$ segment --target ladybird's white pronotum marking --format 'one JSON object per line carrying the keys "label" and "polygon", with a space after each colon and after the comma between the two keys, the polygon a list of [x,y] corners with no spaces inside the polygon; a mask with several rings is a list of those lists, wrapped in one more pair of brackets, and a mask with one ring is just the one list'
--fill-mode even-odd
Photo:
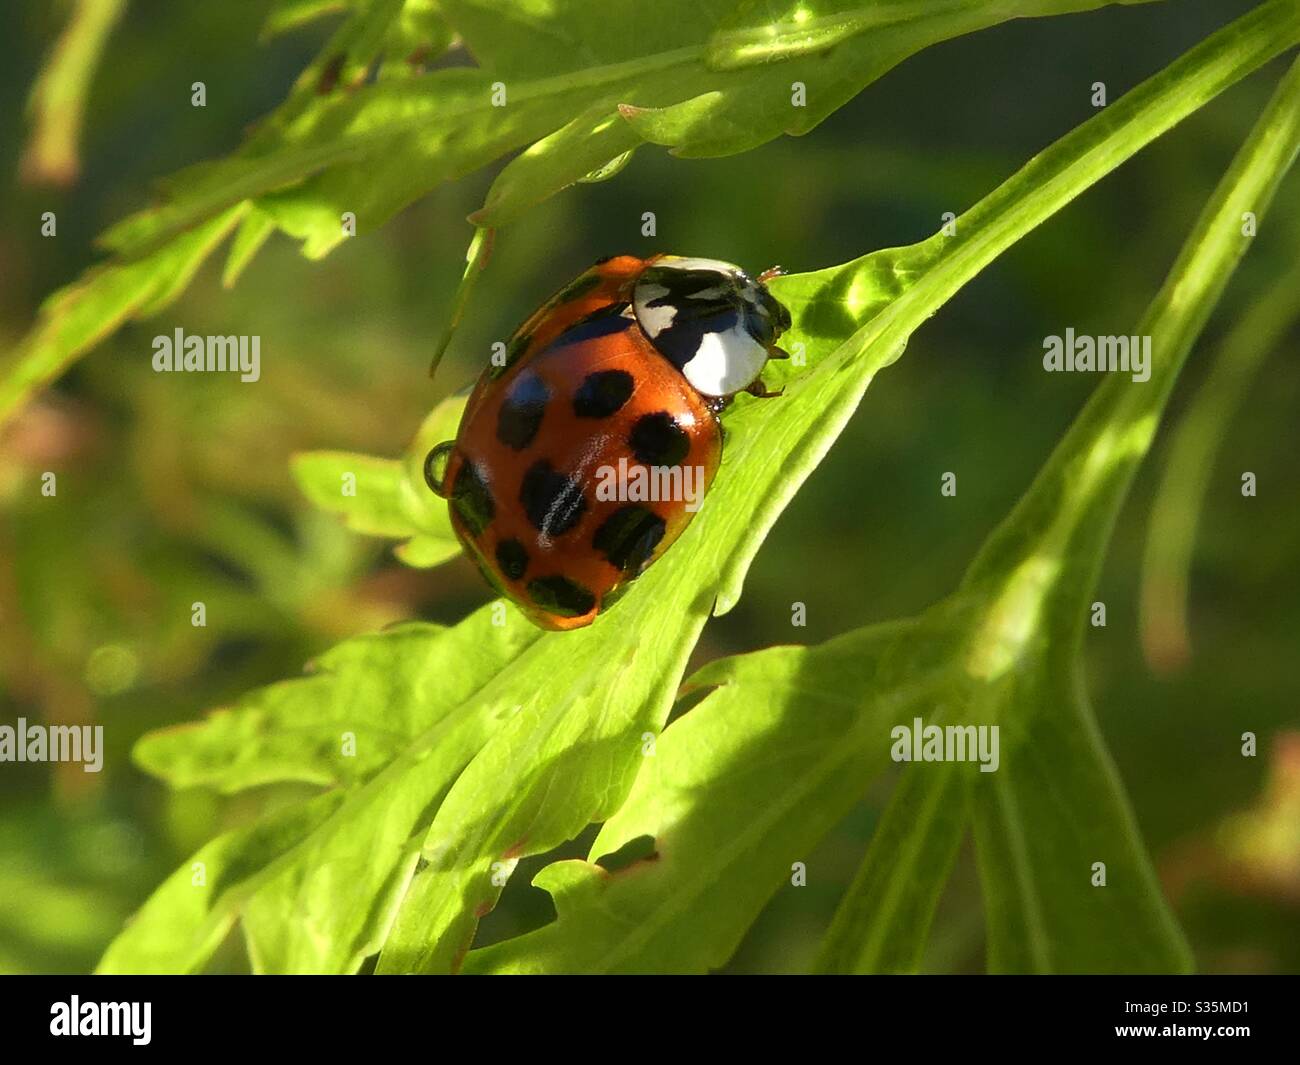
{"label": "ladybird's white pronotum marking", "polygon": [[707,258],[666,255],[660,258],[656,265],[686,271],[709,271],[733,276],[739,273],[740,269],[737,265],[720,260]]}
{"label": "ladybird's white pronotum marking", "polygon": [[701,393],[711,396],[724,396],[740,391],[757,379],[767,361],[767,352],[740,324],[724,332],[704,334],[695,356],[683,366],[683,373],[691,384]]}
{"label": "ladybird's white pronotum marking", "polygon": [[[746,329],[743,320],[739,320],[731,329],[703,334],[694,356],[682,366],[683,375],[701,393],[708,396],[725,396],[741,391],[757,380],[768,358],[768,352]],[[713,301],[724,299],[731,290],[765,317],[770,314],[758,297],[758,286],[735,264],[708,258],[665,256],[656,265],[672,270],[705,272],[719,276],[718,283],[684,294],[688,300]],[[671,292],[665,286],[647,280],[637,286],[633,297],[635,316],[652,341],[675,323],[677,308],[669,304],[653,305]]]}
{"label": "ladybird's white pronotum marking", "polygon": [[642,327],[650,338],[654,339],[671,326],[675,318],[677,307],[670,305],[651,306],[653,302],[667,295],[669,290],[662,286],[648,282],[638,288],[636,294],[636,313]]}

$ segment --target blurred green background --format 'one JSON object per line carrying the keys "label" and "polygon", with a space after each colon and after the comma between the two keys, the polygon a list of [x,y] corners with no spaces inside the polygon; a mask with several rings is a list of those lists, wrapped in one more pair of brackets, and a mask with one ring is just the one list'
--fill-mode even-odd
{"label": "blurred green background", "polygon": [[[1090,114],[1091,84],[1103,81],[1112,100],[1252,4],[1185,0],[1004,26],[925,51],[882,79],[811,134],[722,160],[684,161],[645,147],[616,179],[562,193],[498,236],[496,252],[436,385],[424,373],[462,267],[468,224],[495,170],[442,189],[376,233],[363,233],[314,265],[276,238],[230,292],[210,264],[177,305],[112,337],[0,433],[0,719],[104,725],[105,767],[0,764],[0,972],[86,971],[146,894],[197,845],[275,798],[172,794],[134,768],[128,752],[143,731],[192,719],[250,687],[295,674],[307,659],[338,640],[406,617],[453,621],[490,596],[467,561],[418,572],[309,507],[289,478],[289,456],[308,447],[398,454],[435,400],[471,381],[489,348],[552,291],[601,255],[668,251],[806,271],[925,237]],[[1282,69],[1277,62],[1195,115],[1003,258],[942,311],[871,388],[852,425],[788,510],[760,553],[738,608],[707,627],[695,663],[780,642],[818,642],[849,628],[916,612],[951,590],[981,540],[1020,495],[1096,382],[1040,369],[1045,334],[1129,332]],[[1300,971],[1300,506],[1300,364],[1296,330],[1268,362],[1222,446],[1201,524],[1192,578],[1192,661],[1174,676],[1155,677],[1141,658],[1135,593],[1160,444],[1123,513],[1097,597],[1108,604],[1108,627],[1089,631],[1087,661],[1092,700],[1173,903],[1204,971]],[[167,4],[136,2],[111,39],[89,99],[80,179],[68,189],[28,186],[17,179],[27,93],[64,13],[58,5],[14,2],[0,12],[11,61],[0,66],[0,342],[7,350],[30,324],[41,298],[94,262],[93,236],[144,201],[155,178],[236,146],[246,126],[277,103],[323,39],[329,23],[262,45],[257,38],[266,5]],[[779,893],[732,961],[735,971],[804,970],[864,849],[890,783],[882,780],[811,856],[807,889]],[[1294,174],[1193,358],[1170,411],[1176,419],[1206,372],[1216,338],[1300,247]],[[260,334],[263,378],[255,386],[211,375],[154,375],[152,336],[182,326],[187,332]],[[941,907],[926,967],[938,972],[983,969],[979,886],[967,851]],[[527,884],[544,856],[524,862],[478,939],[487,943],[546,920],[549,897]],[[237,938],[217,956],[222,969],[245,967]],[[1240,734],[1259,735],[1260,757],[1241,758]],[[189,106],[192,81],[207,82],[207,108]],[[58,238],[39,235],[44,210],[58,213]],[[1258,474],[1258,497],[1240,497],[1243,470]],[[58,497],[40,495],[40,473],[58,473]],[[658,237],[640,236],[641,212],[657,213]],[[940,497],[942,472],[958,473],[958,496]],[[792,602],[807,604],[807,628],[790,628]],[[207,628],[190,626],[193,601],[207,603]]]}

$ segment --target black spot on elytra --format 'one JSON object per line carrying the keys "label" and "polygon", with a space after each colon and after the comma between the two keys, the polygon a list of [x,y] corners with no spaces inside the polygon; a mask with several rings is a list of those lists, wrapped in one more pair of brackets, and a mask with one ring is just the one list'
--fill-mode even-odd
{"label": "black spot on elytra", "polygon": [[690,448],[690,437],[669,413],[662,411],[642,416],[635,424],[629,436],[629,443],[637,460],[650,466],[677,466],[686,458]]}
{"label": "black spot on elytra", "polygon": [[516,581],[522,578],[529,564],[529,556],[524,545],[514,538],[500,541],[495,552],[497,562],[503,574],[508,578]]}
{"label": "black spot on elytra", "polygon": [[573,404],[574,412],[578,417],[591,418],[601,418],[610,416],[620,409],[630,397],[635,387],[635,378],[625,370],[609,370],[590,373],[574,393]]}
{"label": "black spot on elytra", "polygon": [[531,523],[545,536],[554,538],[573,528],[586,508],[581,486],[577,481],[558,472],[544,459],[530,467],[523,480],[520,500]]}
{"label": "black spot on elytra", "polygon": [[638,573],[650,559],[665,532],[665,520],[645,506],[629,505],[617,510],[598,528],[593,537],[593,547],[605,555],[611,564],[625,573]]}
{"label": "black spot on elytra", "polygon": [[589,613],[595,605],[595,597],[588,589],[569,579],[558,575],[531,580],[527,586],[527,593],[534,603],[551,614],[564,617],[576,617]]}
{"label": "black spot on elytra", "polygon": [[551,393],[544,381],[534,373],[525,370],[512,384],[499,409],[496,434],[499,441],[516,450],[522,450],[532,442],[541,424]]}
{"label": "black spot on elytra", "polygon": [[451,497],[451,503],[466,526],[476,536],[481,535],[493,518],[495,511],[494,503],[490,490],[482,478],[473,462],[465,460],[457,474]]}

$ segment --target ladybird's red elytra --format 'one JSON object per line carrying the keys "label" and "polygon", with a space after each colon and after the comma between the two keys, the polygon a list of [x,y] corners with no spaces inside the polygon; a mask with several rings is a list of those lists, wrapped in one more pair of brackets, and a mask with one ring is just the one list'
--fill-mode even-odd
{"label": "ladybird's red elytra", "polygon": [[447,498],[455,532],[490,584],[517,604],[535,624],[561,631],[588,625],[676,540],[689,523],[722,461],[721,410],[738,391],[770,397],[758,378],[768,358],[786,357],[775,342],[790,325],[790,314],[766,289],[773,270],[753,279],[737,266],[716,260],[660,255],[644,259],[622,254],[600,261],[562,289],[528,318],[507,343],[504,365],[489,365],[470,395],[455,440],[441,443],[427,455],[424,474],[432,490]]}

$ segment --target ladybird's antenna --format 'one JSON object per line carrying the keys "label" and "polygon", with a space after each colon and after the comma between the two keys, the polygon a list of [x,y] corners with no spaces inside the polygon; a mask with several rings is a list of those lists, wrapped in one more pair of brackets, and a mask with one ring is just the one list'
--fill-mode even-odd
{"label": "ladybird's antenna", "polygon": [[787,273],[784,268],[778,265],[775,265],[766,269],[758,275],[757,281],[760,283],[765,283],[777,277],[783,276]]}
{"label": "ladybird's antenna", "polygon": [[453,299],[451,314],[431,360],[429,376],[433,378],[454,334],[459,326],[469,302],[475,284],[490,258],[494,241],[495,229],[479,227],[470,243],[466,255],[466,267]]}

